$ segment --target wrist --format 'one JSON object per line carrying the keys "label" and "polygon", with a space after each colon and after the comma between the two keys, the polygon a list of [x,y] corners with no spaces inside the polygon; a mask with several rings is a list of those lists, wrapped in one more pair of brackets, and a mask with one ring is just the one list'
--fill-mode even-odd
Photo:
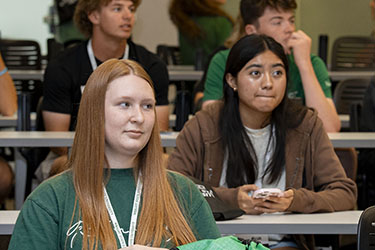
{"label": "wrist", "polygon": [[1,70],[0,71],[0,76],[1,76],[7,73],[8,70],[7,67],[5,67]]}

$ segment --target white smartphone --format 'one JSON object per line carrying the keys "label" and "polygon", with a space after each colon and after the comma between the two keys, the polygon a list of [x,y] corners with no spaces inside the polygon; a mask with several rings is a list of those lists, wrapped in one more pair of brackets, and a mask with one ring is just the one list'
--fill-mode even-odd
{"label": "white smartphone", "polygon": [[283,192],[279,189],[277,188],[260,188],[262,189],[255,190],[252,195],[253,198],[266,198],[271,196],[275,196],[277,197],[281,196]]}

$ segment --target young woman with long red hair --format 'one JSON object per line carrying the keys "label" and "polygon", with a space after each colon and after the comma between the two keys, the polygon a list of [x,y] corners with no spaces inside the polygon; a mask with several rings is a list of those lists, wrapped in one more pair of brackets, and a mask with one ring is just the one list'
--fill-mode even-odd
{"label": "young woman with long red hair", "polygon": [[192,182],[177,173],[167,172],[163,163],[162,150],[155,110],[155,96],[151,79],[140,65],[130,60],[111,59],[99,66],[90,77],[84,91],[79,110],[75,136],[67,171],[41,184],[27,199],[18,218],[10,244],[10,249],[129,249],[147,249],[153,247],[173,247],[206,238],[215,238],[220,236],[208,204]]}

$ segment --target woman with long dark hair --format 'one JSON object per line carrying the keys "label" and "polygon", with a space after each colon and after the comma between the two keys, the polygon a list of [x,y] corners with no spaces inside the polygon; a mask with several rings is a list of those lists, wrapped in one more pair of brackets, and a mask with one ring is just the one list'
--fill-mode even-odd
{"label": "woman with long dark hair", "polygon": [[[278,212],[296,212],[300,213],[329,212],[353,209],[356,203],[356,184],[347,177],[336,155],[317,112],[295,103],[288,99],[286,94],[288,78],[288,61],[282,46],[273,39],[263,35],[249,35],[239,40],[230,51],[223,80],[224,88],[224,100],[211,105],[209,109],[198,112],[185,126],[177,138],[177,148],[169,159],[169,168],[199,179],[213,186],[220,197],[225,201],[244,210],[248,214],[256,214]],[[280,195],[263,199],[254,198],[251,193],[261,188],[278,188],[283,191]],[[310,249],[297,240],[299,249]],[[276,241],[282,241],[284,236],[277,236]],[[284,245],[276,245],[269,248],[276,249]],[[295,249],[296,245],[291,244],[286,246]]]}
{"label": "woman with long dark hair", "polygon": [[134,61],[111,59],[99,66],[91,75],[86,85],[81,101],[72,152],[65,172],[42,183],[26,200],[17,221],[10,244],[10,249],[106,249],[115,250],[133,245],[133,249],[149,249],[145,246],[160,247],[172,247],[192,242],[198,239],[215,238],[220,236],[208,204],[192,182],[177,173],[167,172],[162,156],[162,150],[155,108],[155,95],[151,79],[142,67]]}
{"label": "woman with long dark hair", "polygon": [[225,0],[172,0],[169,9],[169,13],[172,21],[176,26],[179,32],[179,43],[182,63],[185,64],[191,65],[195,64],[195,56],[202,56],[201,60],[203,64],[207,63],[208,56],[216,49],[223,44],[227,37],[231,34],[233,23],[234,23],[231,17],[219,7],[227,1]]}

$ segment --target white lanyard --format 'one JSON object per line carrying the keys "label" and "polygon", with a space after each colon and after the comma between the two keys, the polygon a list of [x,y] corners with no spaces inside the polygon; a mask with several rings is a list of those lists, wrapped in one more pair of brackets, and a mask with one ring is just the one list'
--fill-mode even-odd
{"label": "white lanyard", "polygon": [[[135,245],[134,244],[135,234],[137,222],[138,215],[140,204],[140,200],[142,191],[142,187],[143,185],[141,181],[141,175],[139,175],[136,188],[134,200],[133,205],[131,218],[129,230],[129,235],[128,242],[129,246]],[[115,231],[119,240],[121,247],[122,248],[127,247],[126,242],[122,233],[116,216],[112,206],[107,192],[105,187],[103,187],[104,191],[104,200],[111,220]]]}
{"label": "white lanyard", "polygon": [[[97,62],[96,62],[92,47],[92,39],[90,39],[87,45],[87,50],[89,58],[92,68],[93,72],[97,67]],[[123,59],[128,59],[129,57],[129,47],[130,46],[126,45],[124,55],[123,54]]]}

